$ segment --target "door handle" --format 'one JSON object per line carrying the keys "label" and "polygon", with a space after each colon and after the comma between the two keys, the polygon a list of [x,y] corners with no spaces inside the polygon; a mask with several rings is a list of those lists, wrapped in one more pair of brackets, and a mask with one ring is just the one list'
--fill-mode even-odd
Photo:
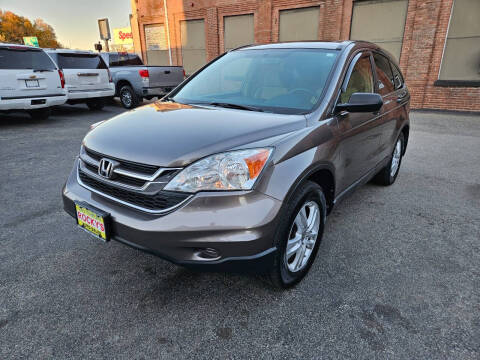
{"label": "door handle", "polygon": [[164,74],[170,74],[171,71],[170,70],[166,70],[165,69]]}

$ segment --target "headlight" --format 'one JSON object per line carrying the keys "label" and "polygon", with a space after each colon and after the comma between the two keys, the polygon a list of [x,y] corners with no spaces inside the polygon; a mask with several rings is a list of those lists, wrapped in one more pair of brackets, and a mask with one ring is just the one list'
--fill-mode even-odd
{"label": "headlight", "polygon": [[272,152],[272,148],[258,148],[253,149],[234,151],[212,155],[196,162],[187,167],[174,177],[166,186],[164,190],[187,192],[193,193],[204,190],[250,190],[261,173]]}

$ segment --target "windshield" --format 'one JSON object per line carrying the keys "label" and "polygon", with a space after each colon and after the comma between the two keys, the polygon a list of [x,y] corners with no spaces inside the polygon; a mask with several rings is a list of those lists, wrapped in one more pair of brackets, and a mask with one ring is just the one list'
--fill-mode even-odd
{"label": "windshield", "polygon": [[189,104],[230,104],[239,105],[270,112],[295,114],[308,112],[316,105],[322,95],[326,82],[335,62],[338,52],[334,50],[310,49],[286,49],[250,50],[246,49],[230,52],[223,56],[200,72],[175,94],[172,99],[177,102]]}
{"label": "windshield", "polygon": [[25,69],[48,70],[55,70],[56,66],[44,51],[40,50],[24,48],[19,47],[18,49],[14,48],[10,48],[0,47],[0,69]]}

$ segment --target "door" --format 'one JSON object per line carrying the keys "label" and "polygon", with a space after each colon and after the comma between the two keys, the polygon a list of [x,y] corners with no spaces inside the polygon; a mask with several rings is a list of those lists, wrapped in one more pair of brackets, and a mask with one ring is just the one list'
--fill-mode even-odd
{"label": "door", "polygon": [[203,18],[202,20],[190,20],[181,22],[181,33],[182,55],[183,66],[187,75],[190,75],[204,65],[206,62],[205,33],[205,26]]}
{"label": "door", "polygon": [[395,139],[392,138],[396,135],[396,122],[401,120],[403,112],[400,108],[402,107],[399,96],[402,96],[396,91],[395,78],[396,78],[392,68],[392,65],[388,58],[381,54],[374,51],[373,56],[376,70],[375,72],[376,78],[375,91],[383,97],[383,106],[381,110],[381,117],[379,127],[381,131],[379,150],[382,158],[390,157]]}
{"label": "door", "polygon": [[228,16],[224,17],[224,50],[227,51],[236,48],[240,46],[252,44],[254,43],[254,14],[245,14],[247,15]]}
{"label": "door", "polygon": [[[379,147],[381,134],[381,121],[379,112],[370,112],[364,113],[360,112],[354,113],[343,111],[337,115],[339,127],[341,133],[340,142],[342,160],[342,164],[339,170],[344,172],[339,174],[341,178],[339,182],[339,191],[341,192],[370,172],[380,161]],[[344,86],[339,96],[338,103],[347,103],[351,95],[358,92],[367,93],[374,93],[374,77],[370,52],[364,52],[356,56],[350,65],[344,81]]]}
{"label": "door", "polygon": [[54,63],[48,55],[42,49],[34,49],[22,46],[11,45],[13,46],[0,46],[0,98],[8,99],[44,96],[45,95],[63,95],[58,71]]}

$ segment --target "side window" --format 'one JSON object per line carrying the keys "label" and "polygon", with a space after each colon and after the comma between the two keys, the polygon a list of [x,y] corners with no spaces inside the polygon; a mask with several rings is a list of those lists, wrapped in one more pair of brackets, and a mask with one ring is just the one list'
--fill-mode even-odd
{"label": "side window", "polygon": [[374,60],[376,67],[376,72],[378,81],[377,84],[377,91],[381,96],[386,95],[394,91],[394,78],[392,70],[389,60],[385,56],[375,53],[374,56]]}
{"label": "side window", "polygon": [[347,103],[353,93],[361,92],[368,93],[373,93],[374,89],[373,82],[374,84],[371,64],[369,56],[364,56],[358,60],[354,67],[347,85],[346,91],[341,94],[340,99],[341,103]]}
{"label": "side window", "polygon": [[120,65],[118,63],[118,55],[116,54],[110,54],[109,56],[109,60],[110,66],[116,66]]}
{"label": "side window", "polygon": [[402,88],[404,83],[403,77],[400,71],[397,67],[397,66],[392,63],[390,63],[393,71],[393,75],[394,83],[395,90]]}

